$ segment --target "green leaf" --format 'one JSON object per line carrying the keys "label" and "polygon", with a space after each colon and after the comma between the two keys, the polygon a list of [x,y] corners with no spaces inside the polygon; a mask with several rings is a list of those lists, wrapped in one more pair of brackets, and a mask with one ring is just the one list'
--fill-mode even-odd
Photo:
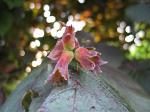
{"label": "green leaf", "polygon": [[3,0],[8,6],[11,10],[12,8],[21,6],[24,0]]}
{"label": "green leaf", "polygon": [[[107,65],[104,65],[106,66],[102,68],[104,74],[103,77],[106,82],[110,85],[117,91],[118,91],[120,95],[124,97],[126,100],[131,106],[135,111],[136,112],[150,112],[150,106],[149,108],[150,101],[150,97],[143,89],[140,85],[137,84],[139,83],[134,82],[129,76],[128,78],[128,74],[125,74],[120,71],[121,70],[115,69],[111,66]],[[143,71],[140,75],[144,75]],[[125,69],[125,68],[126,67],[122,68]],[[145,67],[144,65],[143,67]]]}
{"label": "green leaf", "polygon": [[[81,74],[71,74],[73,75],[71,79],[70,77],[70,82],[68,83],[72,85],[64,87],[60,88],[57,88],[53,89],[53,90],[45,100],[41,107],[38,110],[38,112],[60,112],[61,109],[61,112],[106,112],[134,112],[125,100],[109,85],[100,77],[95,77],[93,74],[85,72],[79,73]],[[77,83],[78,78],[80,84]],[[77,77],[73,77],[73,76],[75,76]]]}
{"label": "green leaf", "polygon": [[[29,76],[20,83],[16,89],[8,98],[6,102],[2,106],[0,110],[0,112],[24,112],[25,110],[22,105],[22,103],[23,103],[24,106],[24,102],[21,101],[25,101],[23,100],[26,99],[26,93],[27,95],[28,91],[31,91],[35,93],[36,91],[39,95],[39,97],[34,95],[35,97],[34,96],[32,100],[33,102],[34,98],[38,97],[38,98],[42,97],[43,98],[47,96],[50,91],[51,87],[52,87],[51,84],[47,85],[44,85],[44,81],[45,81],[47,77],[50,72],[51,68],[48,64],[49,63],[44,62],[41,66],[33,70],[31,74],[29,74]],[[35,107],[34,105],[34,109],[36,109]],[[36,111],[31,111],[34,112]],[[40,103],[42,103],[41,101]]]}
{"label": "green leaf", "polygon": [[12,14],[11,16],[10,12],[6,11],[0,11],[0,16],[1,14],[0,19],[0,36],[4,36],[7,32],[8,34],[8,32],[12,26],[13,21]]}
{"label": "green leaf", "polygon": [[[136,84],[129,82],[129,79],[123,78],[121,81],[120,78],[123,74],[116,70],[111,67],[105,66],[103,69],[103,74],[99,76],[94,76],[92,73],[81,70],[76,72],[75,68],[69,71],[70,75],[68,85],[63,85],[59,87],[54,86],[50,83],[44,85],[44,81],[47,79],[48,75],[52,70],[52,65],[48,63],[50,60],[46,60],[40,67],[34,69],[30,75],[20,83],[16,89],[2,106],[0,109],[0,112],[24,112],[25,110],[29,112],[36,112],[40,111],[49,112],[62,112],[68,112],[72,111],[77,112],[100,112],[104,111],[111,112],[135,112],[133,111],[140,112],[143,110],[145,112],[149,112],[149,108],[148,103],[149,105],[148,97],[147,99],[142,96],[140,96],[132,91],[132,85]],[[128,89],[126,84],[127,80],[130,85]],[[137,84],[136,86],[136,92],[137,90]]]}

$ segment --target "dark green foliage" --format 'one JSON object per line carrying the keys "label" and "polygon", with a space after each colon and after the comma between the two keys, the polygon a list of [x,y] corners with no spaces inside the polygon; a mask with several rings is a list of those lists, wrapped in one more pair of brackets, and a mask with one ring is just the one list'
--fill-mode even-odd
{"label": "dark green foliage", "polygon": [[24,0],[3,0],[8,6],[11,10],[12,8],[21,6]]}
{"label": "dark green foliage", "polygon": [[0,16],[1,14],[0,19],[0,36],[2,36],[3,37],[6,33],[10,33],[7,31],[10,31],[11,26],[12,28],[13,18],[10,12],[8,11],[2,11],[4,10],[0,11]]}

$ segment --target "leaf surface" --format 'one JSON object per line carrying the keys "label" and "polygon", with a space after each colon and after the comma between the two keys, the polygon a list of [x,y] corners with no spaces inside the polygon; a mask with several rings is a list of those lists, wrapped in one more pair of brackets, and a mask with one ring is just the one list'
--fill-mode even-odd
{"label": "leaf surface", "polygon": [[[1,110],[0,112],[24,112],[25,110],[22,105],[22,100],[23,100],[26,93],[27,92],[30,90],[36,92],[38,92],[39,96],[39,100],[42,97],[46,97],[46,95],[50,92],[51,86],[50,84],[44,86],[44,82],[48,75],[51,69],[51,66],[47,65],[49,64],[45,62],[46,63],[44,63],[39,67],[33,70],[31,74],[21,82],[13,93],[9,96],[7,100],[3,105],[0,110]],[[36,107],[37,106],[33,107],[36,108]]]}

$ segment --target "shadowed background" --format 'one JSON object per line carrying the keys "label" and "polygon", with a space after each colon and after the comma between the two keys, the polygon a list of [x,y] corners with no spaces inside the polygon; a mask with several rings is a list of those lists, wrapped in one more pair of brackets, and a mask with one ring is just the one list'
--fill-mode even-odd
{"label": "shadowed background", "polygon": [[[150,14],[149,16],[150,5],[148,0],[91,0],[24,0],[1,0],[0,3],[0,72],[0,104],[2,104],[11,91],[15,89],[16,85],[30,73],[32,69],[40,65],[47,54],[51,49],[54,45],[57,39],[61,37],[64,31],[64,27],[60,24],[60,20],[68,25],[72,24],[75,28],[77,38],[82,46],[93,46],[102,53],[102,59],[109,61],[109,66],[106,71],[114,77],[108,76],[110,80],[110,84],[120,85],[119,80],[122,84],[124,80],[124,82],[128,82],[124,88],[130,88],[129,91],[134,91],[135,94],[141,92],[147,97],[150,93],[150,45]],[[120,72],[120,71],[124,73],[124,75],[113,75],[113,71],[112,68]],[[132,85],[134,87],[129,87]],[[123,86],[115,88],[120,88]]]}

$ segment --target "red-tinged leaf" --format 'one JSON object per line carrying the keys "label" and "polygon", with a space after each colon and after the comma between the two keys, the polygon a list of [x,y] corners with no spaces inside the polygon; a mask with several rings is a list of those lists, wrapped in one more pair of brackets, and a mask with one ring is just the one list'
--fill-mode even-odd
{"label": "red-tinged leaf", "polygon": [[80,47],[76,49],[75,52],[75,57],[76,59],[84,69],[89,70],[95,73],[96,75],[96,73],[100,73],[101,71],[101,70],[100,66],[107,63],[107,62],[101,60],[99,53],[97,51],[81,47]]}
{"label": "red-tinged leaf", "polygon": [[71,61],[72,60],[74,56],[73,57],[73,52],[71,51],[64,51],[61,56],[56,65],[55,66],[54,70],[53,71],[49,76],[47,80],[47,81],[51,81],[57,83],[58,83],[64,80],[68,80],[68,66]]}
{"label": "red-tinged leaf", "polygon": [[51,51],[47,57],[52,60],[54,61],[58,61],[58,60],[60,57],[63,51],[63,44],[61,40],[58,40],[52,51]]}

